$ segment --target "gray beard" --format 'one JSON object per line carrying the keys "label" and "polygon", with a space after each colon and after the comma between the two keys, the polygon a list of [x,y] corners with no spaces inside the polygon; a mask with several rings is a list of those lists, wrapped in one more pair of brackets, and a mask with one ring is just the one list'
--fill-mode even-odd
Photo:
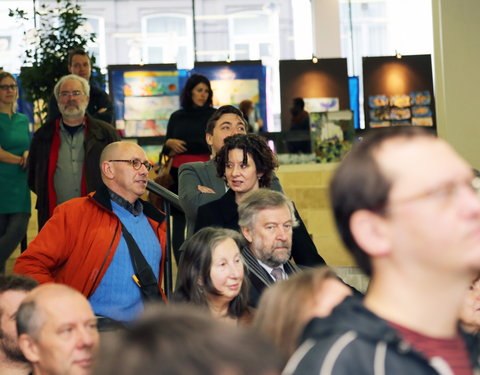
{"label": "gray beard", "polygon": [[2,334],[0,341],[0,349],[5,355],[8,360],[12,362],[28,363],[23,354],[18,346],[17,342],[10,337]]}
{"label": "gray beard", "polygon": [[259,241],[254,240],[252,244],[251,249],[257,258],[265,264],[272,268],[274,268],[287,263],[291,255],[291,245],[290,247],[290,251],[288,255],[287,259],[281,259],[273,253],[266,252],[263,247],[263,243]]}

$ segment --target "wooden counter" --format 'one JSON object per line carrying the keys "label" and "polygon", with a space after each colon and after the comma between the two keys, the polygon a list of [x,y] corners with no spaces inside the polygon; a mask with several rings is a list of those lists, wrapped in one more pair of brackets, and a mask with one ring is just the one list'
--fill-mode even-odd
{"label": "wooden counter", "polygon": [[337,234],[330,207],[328,195],[328,185],[331,177],[338,163],[318,164],[311,164],[299,164],[281,165],[277,172],[279,178],[285,193],[289,198],[293,200],[309,232],[312,236],[316,246],[319,252],[329,265],[335,267],[346,267],[353,266],[354,262],[343,246],[340,239]]}

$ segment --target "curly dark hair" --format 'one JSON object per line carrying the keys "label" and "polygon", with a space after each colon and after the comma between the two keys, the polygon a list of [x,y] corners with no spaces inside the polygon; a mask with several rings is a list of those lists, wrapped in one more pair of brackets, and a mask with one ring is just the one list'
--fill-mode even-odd
{"label": "curly dark hair", "polygon": [[215,160],[218,176],[224,178],[226,165],[228,162],[228,155],[230,150],[237,149],[243,150],[243,162],[247,164],[247,155],[250,155],[254,161],[257,173],[263,173],[262,177],[259,178],[259,187],[270,187],[271,185],[274,169],[278,167],[278,162],[276,156],[269,147],[264,138],[256,134],[250,133],[248,134],[238,134],[225,138],[224,145],[216,155]]}
{"label": "curly dark hair", "polygon": [[185,109],[192,109],[194,105],[192,98],[192,91],[198,84],[203,83],[208,87],[209,91],[209,96],[204,106],[207,107],[211,107],[213,103],[213,93],[210,82],[204,75],[195,73],[188,79],[182,91],[180,98],[180,102],[181,106]]}

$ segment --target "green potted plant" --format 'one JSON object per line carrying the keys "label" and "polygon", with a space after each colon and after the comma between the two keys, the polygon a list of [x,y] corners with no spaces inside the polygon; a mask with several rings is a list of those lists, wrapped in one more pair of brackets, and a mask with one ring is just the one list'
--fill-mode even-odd
{"label": "green potted plant", "polygon": [[[34,114],[37,122],[43,125],[47,112],[47,106],[55,85],[59,78],[68,73],[67,65],[68,53],[71,49],[80,48],[87,50],[88,43],[95,43],[96,35],[84,27],[86,19],[81,13],[81,9],[76,0],[55,0],[55,2],[41,5],[39,9],[34,11],[35,29],[29,30],[24,33],[25,50],[22,57],[24,65],[21,70],[20,81],[24,94],[24,98],[34,105]],[[9,16],[15,18],[20,22],[29,21],[29,16],[26,11],[17,8],[16,10],[9,9]],[[98,83],[102,83],[102,77],[99,68],[95,66],[95,57],[91,56],[93,75]]]}

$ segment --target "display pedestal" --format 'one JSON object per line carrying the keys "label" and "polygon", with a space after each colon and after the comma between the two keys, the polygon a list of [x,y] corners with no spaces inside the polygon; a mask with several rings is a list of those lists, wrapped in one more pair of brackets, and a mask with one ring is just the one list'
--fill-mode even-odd
{"label": "display pedestal", "polygon": [[279,178],[285,193],[295,204],[320,254],[330,266],[335,267],[353,266],[355,264],[352,258],[345,249],[337,233],[333,219],[329,202],[328,193],[328,185],[335,169],[339,163],[311,164],[303,164],[281,165],[277,172]]}

